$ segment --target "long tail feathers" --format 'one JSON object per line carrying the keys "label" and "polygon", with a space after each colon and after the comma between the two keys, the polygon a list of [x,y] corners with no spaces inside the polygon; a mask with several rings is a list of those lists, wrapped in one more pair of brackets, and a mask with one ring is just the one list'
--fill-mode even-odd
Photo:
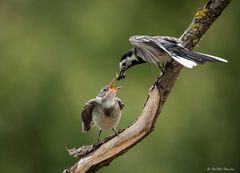
{"label": "long tail feathers", "polygon": [[172,58],[176,60],[178,62],[186,67],[191,68],[192,68],[198,64],[204,64],[206,62],[228,62],[228,61],[222,58],[210,55],[197,52],[190,51],[186,50],[182,50],[178,52],[177,55],[172,56]]}
{"label": "long tail feathers", "polygon": [[174,55],[174,57],[172,54],[172,58],[178,62],[179,63],[188,68],[194,68],[192,67],[197,66],[197,63],[195,61],[189,60],[187,58]]}

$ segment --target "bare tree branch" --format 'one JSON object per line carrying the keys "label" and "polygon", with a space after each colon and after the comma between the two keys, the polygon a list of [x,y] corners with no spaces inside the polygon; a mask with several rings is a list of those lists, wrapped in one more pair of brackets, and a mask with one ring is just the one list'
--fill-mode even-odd
{"label": "bare tree branch", "polygon": [[[76,173],[95,172],[102,167],[110,164],[110,162],[119,156],[126,152],[150,134],[153,130],[159,115],[168,96],[183,66],[175,62],[173,62],[167,66],[166,71],[163,76],[158,78],[149,91],[147,100],[141,114],[136,121],[132,124],[126,129],[121,132],[118,137],[112,136],[106,138],[100,143],[88,146],[84,146],[78,149],[73,149],[69,150],[69,154],[76,157],[80,159],[75,165],[68,169],[64,170],[65,173]],[[229,4],[231,0],[209,0],[204,7],[200,9],[198,9],[190,25],[179,39],[186,48],[191,49],[199,42],[201,38],[213,23],[221,14],[225,7]]]}

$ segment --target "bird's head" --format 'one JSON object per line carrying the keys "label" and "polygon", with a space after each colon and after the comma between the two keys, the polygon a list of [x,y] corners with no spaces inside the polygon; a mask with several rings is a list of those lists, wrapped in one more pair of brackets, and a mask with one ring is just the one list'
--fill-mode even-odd
{"label": "bird's head", "polygon": [[113,84],[115,80],[115,77],[111,82],[102,89],[101,90],[99,94],[98,95],[98,96],[104,98],[102,99],[107,99],[112,98],[116,96],[116,94],[121,87],[122,86],[116,87],[115,88]]}
{"label": "bird's head", "polygon": [[123,55],[119,63],[119,75],[118,73],[116,79],[119,80],[123,79],[125,78],[125,74],[126,70],[133,66],[138,64],[145,63],[145,61],[141,58],[137,56],[136,51],[137,51],[136,48],[132,48],[134,49],[131,49],[127,52],[124,54]]}

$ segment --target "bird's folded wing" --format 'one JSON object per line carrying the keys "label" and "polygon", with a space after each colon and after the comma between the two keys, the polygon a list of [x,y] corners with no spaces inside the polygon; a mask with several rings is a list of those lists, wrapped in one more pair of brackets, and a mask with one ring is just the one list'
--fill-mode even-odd
{"label": "bird's folded wing", "polygon": [[116,98],[116,99],[121,110],[125,107],[124,103],[118,98]]}
{"label": "bird's folded wing", "polygon": [[82,123],[82,131],[85,132],[89,131],[91,127],[92,121],[92,111],[94,107],[97,103],[95,99],[91,99],[93,100],[89,100],[85,105],[82,111],[81,117]]}

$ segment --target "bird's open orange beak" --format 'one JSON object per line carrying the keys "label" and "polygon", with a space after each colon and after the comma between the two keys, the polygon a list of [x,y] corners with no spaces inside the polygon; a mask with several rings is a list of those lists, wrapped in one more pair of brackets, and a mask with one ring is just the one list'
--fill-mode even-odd
{"label": "bird's open orange beak", "polygon": [[115,88],[113,84],[115,80],[115,78],[110,82],[109,87],[109,88],[112,93],[116,93],[118,90],[118,89],[122,88],[122,86],[116,87]]}

